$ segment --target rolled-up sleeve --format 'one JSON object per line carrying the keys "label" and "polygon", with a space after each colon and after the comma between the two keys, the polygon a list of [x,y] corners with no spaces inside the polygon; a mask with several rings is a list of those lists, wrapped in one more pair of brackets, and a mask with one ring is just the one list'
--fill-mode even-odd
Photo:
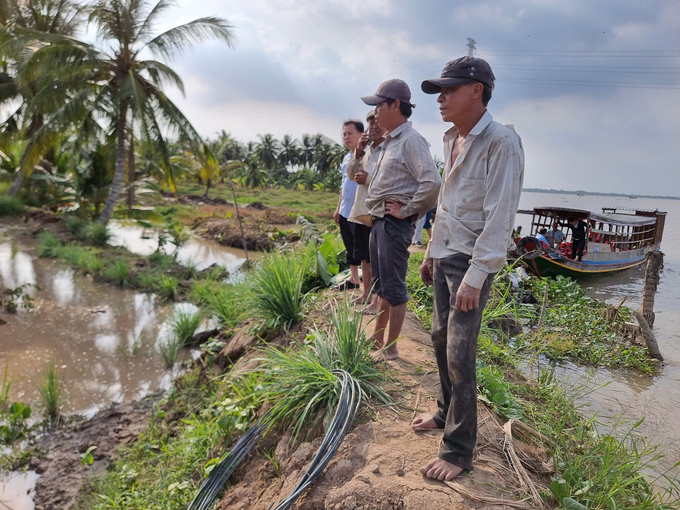
{"label": "rolled-up sleeve", "polygon": [[408,170],[418,182],[418,188],[413,197],[409,202],[402,207],[401,213],[403,217],[408,217],[415,214],[424,215],[436,202],[441,184],[441,178],[430,152],[429,148],[425,139],[419,136],[412,136],[405,142],[403,155],[405,164]]}
{"label": "rolled-up sleeve", "polygon": [[519,136],[508,134],[490,148],[487,165],[486,192],[483,205],[485,216],[484,228],[474,245],[470,266],[462,282],[480,290],[489,274],[497,273],[505,264],[508,245],[516,215],[523,181],[524,167],[524,156]]}
{"label": "rolled-up sleeve", "polygon": [[348,179],[355,182],[355,177],[357,172],[362,168],[361,161],[355,158],[349,160],[346,167]]}

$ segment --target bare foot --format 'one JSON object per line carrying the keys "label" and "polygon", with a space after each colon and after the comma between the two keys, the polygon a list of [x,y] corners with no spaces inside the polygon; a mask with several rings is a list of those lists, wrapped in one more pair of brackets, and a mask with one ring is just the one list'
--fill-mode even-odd
{"label": "bare foot", "polygon": [[366,304],[370,299],[370,295],[361,294],[361,295],[356,298],[351,302],[354,304]]}
{"label": "bare foot", "polygon": [[376,315],[377,313],[377,307],[372,306],[374,305],[370,305],[364,309],[363,314],[366,315]]}
{"label": "bare foot", "polygon": [[420,470],[422,474],[431,479],[442,481],[449,481],[460,475],[464,470],[463,468],[445,461],[437,457],[431,460]]}
{"label": "bare foot", "polygon": [[399,352],[396,346],[390,346],[389,348],[381,349],[371,355],[373,363],[379,363],[387,361],[399,359]]}
{"label": "bare foot", "polygon": [[436,423],[432,414],[428,413],[424,413],[419,415],[412,421],[411,426],[414,431],[421,431],[438,429],[440,428]]}

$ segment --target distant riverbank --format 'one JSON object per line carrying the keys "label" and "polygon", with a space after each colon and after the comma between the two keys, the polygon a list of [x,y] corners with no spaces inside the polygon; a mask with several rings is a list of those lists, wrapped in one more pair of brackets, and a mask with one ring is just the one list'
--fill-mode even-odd
{"label": "distant riverbank", "polygon": [[545,193],[564,194],[583,195],[604,196],[638,198],[659,199],[680,200],[680,197],[672,196],[637,195],[635,194],[611,193],[586,191],[582,190],[575,190],[573,191],[567,190],[545,189],[537,188],[523,188],[523,191],[528,192],[538,192]]}

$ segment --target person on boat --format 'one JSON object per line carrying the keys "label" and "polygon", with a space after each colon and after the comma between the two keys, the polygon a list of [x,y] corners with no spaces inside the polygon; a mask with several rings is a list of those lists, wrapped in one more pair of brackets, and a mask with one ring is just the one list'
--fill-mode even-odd
{"label": "person on boat", "polygon": [[495,122],[487,109],[494,85],[495,77],[488,63],[481,58],[461,57],[446,64],[440,78],[424,81],[421,87],[426,94],[439,94],[437,101],[443,120],[454,124],[444,135],[444,154],[446,160],[438,202],[437,218],[420,272],[425,285],[434,285],[434,311],[432,325],[432,339],[440,377],[438,409],[434,414],[421,414],[413,420],[412,427],[415,431],[441,428],[444,432],[438,456],[422,467],[421,471],[428,479],[451,480],[463,471],[472,469],[473,450],[476,442],[477,424],[476,350],[483,310],[488,299],[494,276],[505,264],[522,187],[524,171],[524,154],[521,140],[512,127]]}
{"label": "person on boat", "polygon": [[573,217],[569,217],[566,224],[559,223],[560,225],[571,229],[572,235],[571,243],[572,245],[571,260],[577,259],[580,263],[582,261],[583,253],[585,248],[587,236],[591,228],[587,223],[582,220],[579,220]]}
{"label": "person on boat", "polygon": [[565,234],[560,230],[560,226],[558,222],[553,222],[552,229],[547,232],[546,237],[550,241],[549,244],[554,248],[559,248],[564,240]]}
{"label": "person on boat", "polygon": [[545,247],[552,247],[547,238],[546,237],[547,232],[548,232],[546,228],[541,228],[537,234],[536,237],[541,243],[545,243]]}
{"label": "person on boat", "polygon": [[376,294],[371,298],[372,276],[369,250],[371,227],[372,223],[366,201],[369,185],[376,168],[380,154],[379,148],[383,140],[383,133],[375,118],[375,110],[371,110],[366,118],[368,125],[367,130],[360,137],[352,159],[348,162],[347,169],[348,178],[357,183],[357,188],[354,202],[348,220],[354,224],[354,257],[361,261],[363,277],[363,292],[354,302],[361,305],[371,299],[370,305],[363,312],[368,315],[375,315],[378,307],[378,298]]}
{"label": "person on boat", "polygon": [[339,226],[341,237],[346,249],[346,256],[350,269],[350,278],[334,288],[338,290],[348,290],[360,288],[361,282],[358,271],[361,260],[354,258],[354,224],[348,221],[356,195],[357,183],[349,179],[347,173],[347,164],[352,158],[360,137],[364,131],[364,124],[358,120],[348,120],[343,123],[342,135],[344,144],[348,151],[341,163],[342,181],[338,203],[333,217],[335,222]]}
{"label": "person on boat", "polygon": [[404,80],[392,79],[381,84],[374,95],[361,98],[365,104],[375,106],[377,123],[384,132],[384,140],[379,148],[381,152],[374,175],[369,186],[366,202],[373,223],[370,239],[370,255],[374,290],[379,297],[379,304],[372,341],[378,352],[372,356],[375,361],[399,359],[397,340],[401,333],[409,298],[406,283],[410,245],[415,229],[415,223],[434,205],[441,183],[441,178],[425,138],[413,128],[409,118],[412,114],[411,92]]}

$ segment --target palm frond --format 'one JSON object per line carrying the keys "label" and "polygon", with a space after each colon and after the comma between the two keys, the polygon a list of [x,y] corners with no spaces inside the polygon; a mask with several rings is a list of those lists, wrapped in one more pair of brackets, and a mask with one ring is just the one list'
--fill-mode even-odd
{"label": "palm frond", "polygon": [[169,8],[176,5],[176,2],[169,0],[160,0],[150,11],[143,22],[141,23],[137,32],[137,38],[141,41],[147,41],[151,35],[152,30],[154,25],[160,16]]}
{"label": "palm frond", "polygon": [[170,83],[176,86],[184,96],[185,92],[183,81],[180,76],[172,69],[168,66],[156,60],[147,60],[136,63],[140,71],[146,71],[150,79],[157,87],[161,88],[164,83]]}
{"label": "palm frond", "polygon": [[224,19],[216,17],[204,17],[182,25],[172,28],[150,40],[145,46],[151,51],[154,56],[161,56],[171,59],[175,56],[196,43],[212,39],[223,40],[231,49],[235,42],[235,36],[233,33],[233,26],[227,23]]}

